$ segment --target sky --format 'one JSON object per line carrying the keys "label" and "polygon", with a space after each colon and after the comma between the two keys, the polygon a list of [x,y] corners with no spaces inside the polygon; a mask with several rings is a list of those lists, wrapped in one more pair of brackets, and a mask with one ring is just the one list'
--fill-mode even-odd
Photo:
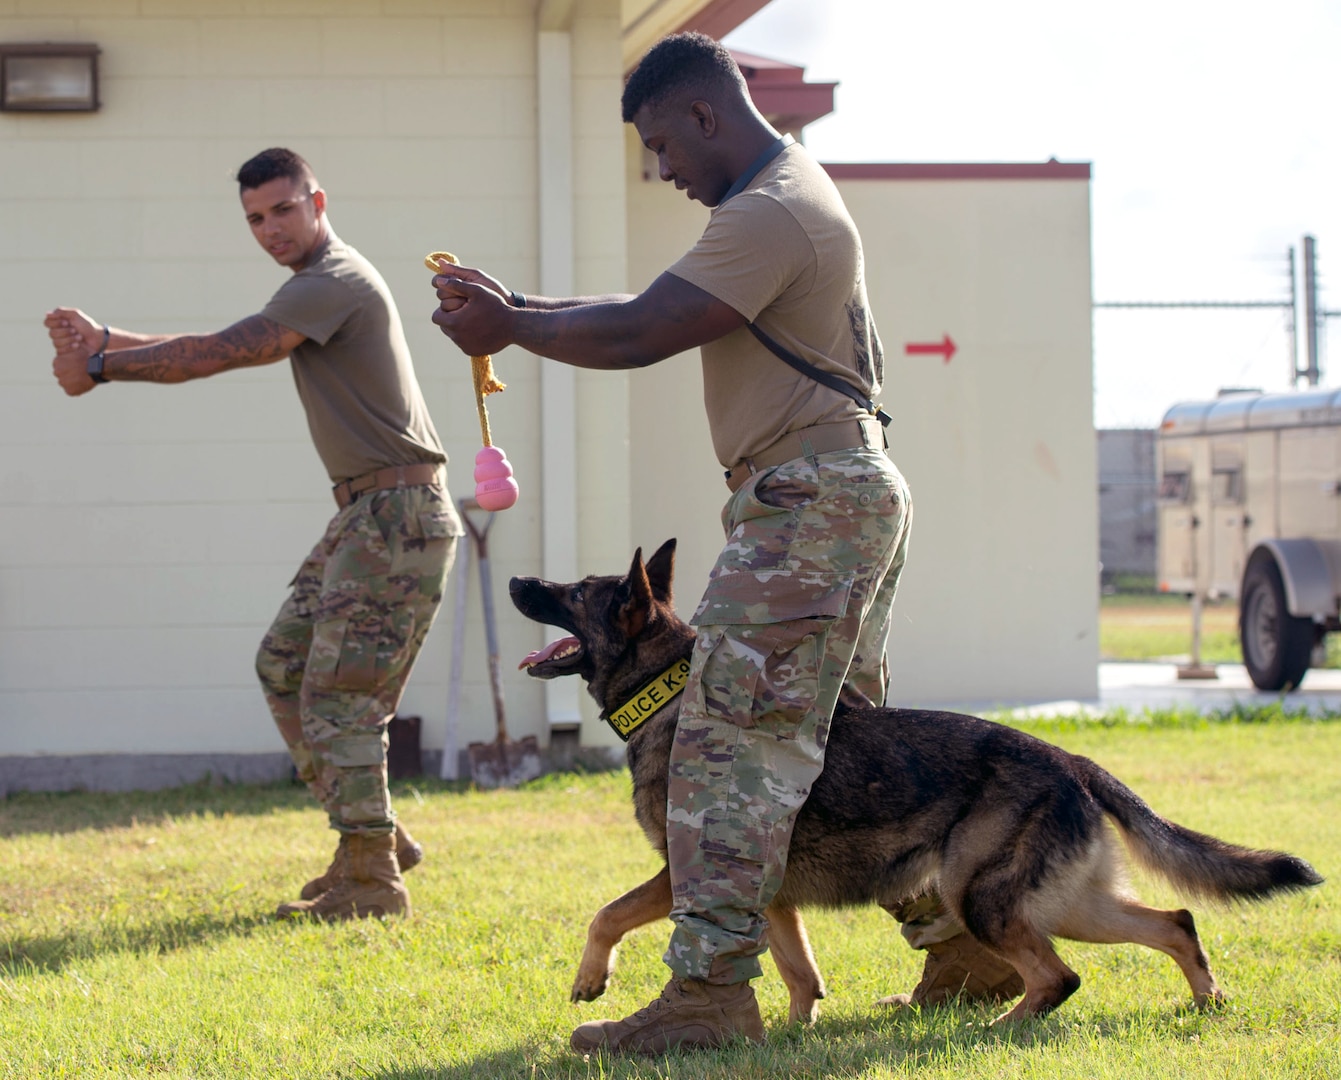
{"label": "sky", "polygon": [[[805,66],[808,81],[838,81],[834,114],[806,127],[805,143],[821,161],[1091,162],[1093,299],[1103,301],[1287,300],[1289,247],[1302,268],[1303,235],[1315,237],[1322,309],[1341,310],[1341,134],[1336,121],[1341,89],[1333,72],[1341,53],[1341,0],[1218,0],[1137,0],[1103,5],[1079,0],[775,0],[723,40],[734,48]],[[1173,402],[1211,398],[1221,387],[1292,388],[1289,319],[1283,310],[1097,310],[1094,315],[1095,424],[1099,427],[1154,427]],[[1341,386],[1341,318],[1331,318],[1321,336],[1322,386]],[[1330,372],[1325,340],[1330,331],[1337,370]]]}

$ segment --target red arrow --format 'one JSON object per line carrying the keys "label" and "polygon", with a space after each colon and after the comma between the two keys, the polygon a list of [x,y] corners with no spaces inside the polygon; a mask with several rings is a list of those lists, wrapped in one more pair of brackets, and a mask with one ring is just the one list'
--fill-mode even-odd
{"label": "red arrow", "polygon": [[948,334],[946,333],[941,343],[910,343],[905,346],[905,354],[910,355],[942,355],[944,362],[948,364],[958,349]]}

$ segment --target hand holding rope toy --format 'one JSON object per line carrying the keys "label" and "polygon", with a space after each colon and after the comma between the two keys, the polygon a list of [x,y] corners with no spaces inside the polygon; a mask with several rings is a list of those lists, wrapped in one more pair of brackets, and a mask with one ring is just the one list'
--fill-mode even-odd
{"label": "hand holding rope toy", "polygon": [[[505,390],[505,384],[498,380],[493,370],[491,356],[471,356],[473,384],[484,446],[476,455],[474,477],[476,481],[475,500],[482,509],[493,512],[507,509],[515,504],[519,496],[519,488],[513,474],[513,470],[502,449],[493,445],[485,401],[485,395]],[[437,275],[443,272],[441,264],[458,265],[455,255],[445,252],[435,252],[425,257],[425,265]]]}

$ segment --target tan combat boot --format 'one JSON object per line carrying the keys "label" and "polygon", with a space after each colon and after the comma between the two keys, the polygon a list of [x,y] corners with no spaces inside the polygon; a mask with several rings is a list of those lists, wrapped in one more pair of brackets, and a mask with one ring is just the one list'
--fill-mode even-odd
{"label": "tan combat boot", "polygon": [[930,944],[921,979],[911,993],[893,995],[879,999],[878,1005],[896,1008],[912,1006],[937,1006],[958,999],[965,1002],[986,1001],[996,1003],[1009,1000],[1024,993],[1024,984],[1014,967],[975,939],[971,934],[965,932],[941,942]]}
{"label": "tan combat boot", "polygon": [[658,998],[622,1021],[601,1020],[583,1024],[574,1031],[570,1040],[571,1047],[582,1054],[603,1050],[609,1053],[663,1054],[674,1048],[714,1048],[724,1045],[738,1035],[756,1043],[764,1040],[763,1025],[754,991],[748,982],[726,985],[710,984],[698,979],[672,978]]}
{"label": "tan combat boot", "polygon": [[394,834],[371,836],[354,834],[343,837],[341,843],[346,852],[343,876],[329,889],[312,899],[305,899],[280,905],[276,914],[289,917],[308,915],[328,921],[392,915],[411,915],[411,902],[396,860]]}
{"label": "tan combat boot", "polygon": [[410,835],[401,822],[397,820],[395,828],[395,852],[397,862],[402,874],[412,869],[420,863],[424,856],[423,846]]}
{"label": "tan combat boot", "polygon": [[[300,899],[305,900],[314,899],[335,885],[344,874],[347,863],[346,846],[343,835],[331,864],[323,874],[307,882],[300,891]],[[395,827],[396,849],[396,859],[402,874],[412,869],[423,860],[424,848],[413,838],[398,820]]]}

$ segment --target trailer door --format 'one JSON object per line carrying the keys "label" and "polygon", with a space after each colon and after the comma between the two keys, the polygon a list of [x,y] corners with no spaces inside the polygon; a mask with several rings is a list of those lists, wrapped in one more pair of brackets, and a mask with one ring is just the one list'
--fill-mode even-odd
{"label": "trailer door", "polygon": [[1263,540],[1279,536],[1279,523],[1278,452],[1279,430],[1254,430],[1247,434],[1245,470],[1245,510],[1246,547],[1250,552]]}
{"label": "trailer door", "polygon": [[1333,424],[1281,429],[1279,448],[1280,462],[1280,537],[1285,538],[1310,538],[1318,540],[1341,540],[1341,495],[1338,491],[1338,483],[1341,479],[1341,427]]}
{"label": "trailer door", "polygon": [[1189,438],[1162,438],[1158,441],[1159,468],[1157,545],[1158,549],[1157,572],[1160,590],[1191,594],[1196,588],[1196,572],[1197,522],[1193,498],[1193,443]]}
{"label": "trailer door", "polygon": [[1245,510],[1245,438],[1242,434],[1212,436],[1209,503],[1210,531],[1209,544],[1211,565],[1208,580],[1208,593],[1212,596],[1237,597],[1246,559]]}

